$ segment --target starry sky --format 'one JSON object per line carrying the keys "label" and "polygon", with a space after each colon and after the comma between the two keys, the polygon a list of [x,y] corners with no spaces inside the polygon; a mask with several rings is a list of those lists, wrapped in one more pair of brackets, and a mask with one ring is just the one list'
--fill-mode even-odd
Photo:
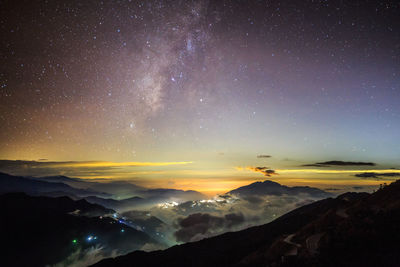
{"label": "starry sky", "polygon": [[[36,174],[66,174],[83,178],[125,179],[149,185],[219,192],[271,176],[277,181],[288,184],[338,185],[377,184],[396,175],[400,165],[400,4],[396,1],[129,1],[32,1],[0,1],[0,157],[8,167],[13,160],[25,160],[21,164],[26,172],[42,171]],[[394,174],[381,177],[356,177],[366,170]],[[347,162],[351,164],[316,164],[333,160]]]}

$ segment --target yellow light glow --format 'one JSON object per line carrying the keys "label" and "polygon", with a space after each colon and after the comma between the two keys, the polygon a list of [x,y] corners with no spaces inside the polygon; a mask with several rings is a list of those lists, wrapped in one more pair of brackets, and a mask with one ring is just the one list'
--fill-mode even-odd
{"label": "yellow light glow", "polygon": [[136,167],[157,166],[161,166],[182,165],[191,164],[194,162],[118,162],[96,161],[88,161],[86,162],[53,162],[49,163],[50,166],[56,168],[60,167],[75,168],[79,168],[84,167],[88,168],[93,167]]}

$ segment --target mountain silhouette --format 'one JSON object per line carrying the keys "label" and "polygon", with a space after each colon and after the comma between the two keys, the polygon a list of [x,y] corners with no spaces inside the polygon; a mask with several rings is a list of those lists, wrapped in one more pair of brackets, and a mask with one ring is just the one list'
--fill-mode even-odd
{"label": "mountain silhouette", "polygon": [[[63,192],[66,194],[70,194],[81,197],[94,195],[98,196],[109,197],[110,195],[106,193],[100,192],[90,189],[85,189],[75,188],[62,182],[55,182],[53,178],[52,181],[44,181],[32,178],[33,177],[26,177],[14,176],[4,173],[0,173],[0,193],[17,192],[24,192],[28,194],[34,195],[47,194],[53,192]],[[62,180],[66,181],[64,177]]]}
{"label": "mountain silhouette", "polygon": [[243,197],[244,196],[251,196],[258,195],[256,196],[271,195],[281,195],[285,194],[290,195],[306,194],[312,197],[320,198],[324,198],[332,196],[332,194],[324,191],[320,189],[306,186],[299,186],[291,187],[285,186],[275,182],[268,180],[261,182],[257,182],[244,186],[238,188],[228,192],[228,194],[238,195]]}
{"label": "mountain silhouette", "polygon": [[[164,188],[159,188],[151,189],[143,187],[124,181],[108,181],[102,182],[90,181],[78,178],[72,178],[64,176],[47,176],[43,177],[18,177],[20,178],[33,180],[37,182],[46,182],[53,183],[53,185],[43,184],[48,187],[59,187],[60,183],[71,187],[75,189],[64,190],[65,193],[74,193],[71,191],[75,190],[75,195],[83,195],[88,197],[89,202],[100,204],[110,208],[123,209],[139,205],[151,206],[160,202],[175,201],[199,200],[207,198],[204,194],[193,190],[184,190]],[[13,191],[23,191],[16,186]],[[61,188],[57,188],[55,191],[62,192]],[[10,175],[5,174],[6,176],[15,177]],[[77,193],[79,188],[81,193]],[[47,193],[47,190],[41,189]]]}

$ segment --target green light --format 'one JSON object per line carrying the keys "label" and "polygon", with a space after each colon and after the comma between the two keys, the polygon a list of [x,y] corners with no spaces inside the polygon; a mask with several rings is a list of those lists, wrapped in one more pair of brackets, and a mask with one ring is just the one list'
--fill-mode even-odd
{"label": "green light", "polygon": [[75,239],[72,241],[75,245],[77,242],[77,240]]}

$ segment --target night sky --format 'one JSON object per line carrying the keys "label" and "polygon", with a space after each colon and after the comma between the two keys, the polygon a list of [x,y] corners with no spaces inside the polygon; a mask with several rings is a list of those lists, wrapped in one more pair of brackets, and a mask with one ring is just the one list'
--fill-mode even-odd
{"label": "night sky", "polygon": [[[399,173],[400,159],[400,4],[395,1],[15,1],[0,1],[0,160],[31,160],[14,164],[14,172],[41,174],[67,174],[75,177],[126,179],[152,186],[162,186],[218,192],[270,176],[280,182],[290,184],[338,185],[376,184]],[[358,177],[353,175],[366,170],[394,174],[383,177]],[[333,160],[343,162],[326,166],[314,164]],[[373,165],[345,163],[361,163],[372,162]]]}

